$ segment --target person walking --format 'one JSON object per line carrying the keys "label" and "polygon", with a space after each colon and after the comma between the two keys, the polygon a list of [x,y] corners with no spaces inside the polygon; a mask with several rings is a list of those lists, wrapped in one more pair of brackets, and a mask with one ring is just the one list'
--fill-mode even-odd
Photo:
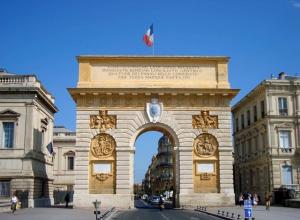
{"label": "person walking", "polygon": [[18,199],[15,192],[14,194],[13,192],[13,195],[11,199],[11,210],[13,214],[15,212],[17,207]]}
{"label": "person walking", "polygon": [[244,205],[243,204],[244,198],[242,192],[239,197],[239,203],[240,207]]}
{"label": "person walking", "polygon": [[270,208],[271,201],[272,195],[268,192],[266,192],[265,195],[265,202],[266,210],[269,210]]}
{"label": "person walking", "polygon": [[65,197],[65,201],[66,205],[65,205],[67,209],[68,207],[68,205],[70,201],[70,196],[68,191]]}
{"label": "person walking", "polygon": [[255,192],[254,194],[253,197],[253,206],[256,207],[257,206],[259,201],[258,196]]}
{"label": "person walking", "polygon": [[164,208],[164,203],[163,198],[164,197],[160,196],[159,201],[159,209],[162,211]]}

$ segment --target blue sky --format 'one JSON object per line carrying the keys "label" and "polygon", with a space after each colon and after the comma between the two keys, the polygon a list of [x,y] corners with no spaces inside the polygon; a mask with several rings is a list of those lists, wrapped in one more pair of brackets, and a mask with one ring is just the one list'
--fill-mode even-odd
{"label": "blue sky", "polygon": [[56,98],[56,104],[60,111],[56,114],[55,125],[64,125],[71,130],[75,130],[75,105],[65,88],[75,87],[78,76],[77,64],[75,56],[86,54],[115,55],[151,55],[152,51],[143,44],[142,36],[151,23],[154,23],[155,49],[155,55],[206,55],[217,56],[222,55],[231,57],[229,68],[229,78],[232,88],[242,89],[240,94],[234,99],[233,103],[240,99],[260,82],[274,74],[284,71],[290,74],[300,73],[300,0],[162,0],[154,0],[150,1],[140,0],[112,0],[108,1],[100,0],[25,0],[0,0],[1,15],[0,24],[0,67],[5,68],[10,72],[24,74],[36,74],[45,86]]}

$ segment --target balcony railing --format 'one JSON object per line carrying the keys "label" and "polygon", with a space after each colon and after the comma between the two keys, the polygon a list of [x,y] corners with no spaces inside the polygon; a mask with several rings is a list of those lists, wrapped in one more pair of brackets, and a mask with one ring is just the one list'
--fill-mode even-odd
{"label": "balcony railing", "polygon": [[28,85],[32,86],[36,83],[38,83],[39,84],[34,75],[4,75],[0,76],[0,84],[3,86],[20,85],[20,84],[24,86],[24,85]]}
{"label": "balcony railing", "polygon": [[274,156],[290,155],[294,155],[295,153],[295,148],[286,148],[278,147],[274,147],[270,149],[270,153]]}

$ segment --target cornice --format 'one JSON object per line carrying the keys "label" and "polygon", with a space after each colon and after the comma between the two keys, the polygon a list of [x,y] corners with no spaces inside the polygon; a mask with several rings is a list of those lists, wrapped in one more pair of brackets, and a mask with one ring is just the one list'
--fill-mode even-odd
{"label": "cornice", "polygon": [[96,62],[102,61],[121,62],[134,61],[139,62],[143,61],[144,62],[157,62],[161,61],[164,62],[168,61],[173,62],[179,61],[186,62],[194,62],[209,61],[224,62],[228,62],[230,58],[231,57],[225,56],[146,56],[130,55],[126,56],[122,55],[108,55],[110,56],[104,55],[81,55],[76,57],[77,61],[80,62],[89,62],[98,61]]}

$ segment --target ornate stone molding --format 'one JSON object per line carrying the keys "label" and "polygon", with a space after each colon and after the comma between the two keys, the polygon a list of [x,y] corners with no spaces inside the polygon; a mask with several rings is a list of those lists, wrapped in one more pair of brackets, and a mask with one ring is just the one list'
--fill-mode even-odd
{"label": "ornate stone molding", "polygon": [[108,129],[116,128],[116,122],[117,124],[116,115],[109,115],[107,114],[107,110],[100,110],[99,113],[99,115],[91,115],[90,118],[90,128],[96,129],[100,129],[101,132],[105,132]]}
{"label": "ornate stone molding", "polygon": [[209,174],[207,173],[201,173],[200,176],[200,180],[210,180],[211,178]]}
{"label": "ornate stone molding", "polygon": [[102,182],[107,180],[108,178],[112,176],[112,174],[108,173],[100,173],[98,174],[93,175],[97,178],[95,179],[97,179]]}
{"label": "ornate stone molding", "polygon": [[200,176],[200,180],[211,180],[211,177],[214,176],[215,176],[215,174],[207,173],[201,173]]}
{"label": "ornate stone molding", "polygon": [[192,118],[192,122],[193,128],[200,129],[217,129],[218,127],[218,116],[216,115],[209,115],[209,111],[201,111],[200,115],[193,115]]}
{"label": "ornate stone molding", "polygon": [[93,156],[97,158],[103,158],[108,157],[113,155],[116,146],[115,141],[110,135],[103,133],[101,133],[97,135],[91,140],[91,145],[90,149]]}
{"label": "ornate stone molding", "polygon": [[207,133],[202,133],[204,134],[200,134],[194,141],[194,150],[197,156],[202,157],[209,157],[214,156],[217,150],[218,146],[218,142],[216,138],[212,135]]}

